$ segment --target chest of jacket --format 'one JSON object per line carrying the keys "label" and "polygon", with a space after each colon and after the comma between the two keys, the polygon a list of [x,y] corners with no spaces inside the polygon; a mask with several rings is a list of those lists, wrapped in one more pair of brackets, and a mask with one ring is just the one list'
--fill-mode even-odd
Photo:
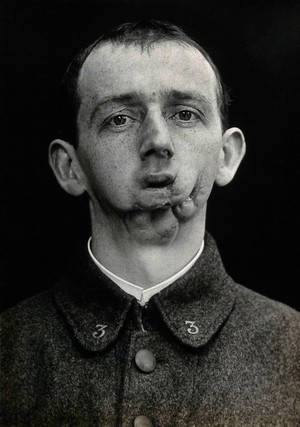
{"label": "chest of jacket", "polygon": [[[20,397],[26,412],[20,417],[28,420],[28,425],[62,426],[134,426],[134,420],[141,416],[147,417],[153,426],[203,426],[274,425],[278,417],[276,408],[283,405],[282,396],[291,408],[286,407],[286,423],[292,413],[293,393],[285,389],[275,397],[273,390],[277,375],[272,366],[276,362],[263,353],[252,358],[253,345],[256,341],[256,353],[259,346],[256,335],[248,336],[237,334],[236,327],[229,321],[206,346],[196,349],[177,340],[158,318],[159,314],[154,308],[147,316],[135,318],[137,310],[131,310],[117,340],[101,351],[87,351],[81,347],[63,322],[56,326],[32,358],[33,367],[27,366],[28,372],[37,372],[34,376],[30,375],[25,382],[33,390],[26,395],[25,389],[19,388]],[[100,341],[108,331],[109,325],[96,324],[94,330],[89,330],[94,340]],[[187,335],[196,334],[201,322],[183,319]],[[142,350],[147,350],[151,357],[145,365],[135,356]],[[296,425],[291,416],[289,425]]]}

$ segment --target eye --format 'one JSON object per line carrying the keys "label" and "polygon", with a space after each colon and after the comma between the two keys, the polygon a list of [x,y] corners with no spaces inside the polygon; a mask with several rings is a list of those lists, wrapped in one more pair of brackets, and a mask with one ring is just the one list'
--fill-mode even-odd
{"label": "eye", "polygon": [[100,124],[99,131],[103,131],[117,133],[130,131],[136,128],[140,122],[141,116],[140,112],[136,109],[128,109],[123,108],[122,110],[116,111],[108,116],[109,117],[104,118],[103,122]]}
{"label": "eye", "polygon": [[136,122],[137,122],[138,119],[133,117],[126,114],[117,114],[113,116],[111,116],[105,120],[103,124],[104,128],[108,128],[112,131],[119,132],[127,130],[132,125]]}
{"label": "eye", "polygon": [[181,110],[172,116],[172,119],[175,120],[182,122],[192,122],[198,119],[199,118],[195,112],[188,110]]}
{"label": "eye", "polygon": [[108,123],[116,125],[117,126],[121,126],[126,124],[127,122],[128,117],[124,115],[118,115],[114,117],[110,120],[110,122]]}
{"label": "eye", "polygon": [[178,113],[178,117],[180,120],[187,121],[191,120],[192,116],[192,112],[187,110],[183,111],[181,111]]}

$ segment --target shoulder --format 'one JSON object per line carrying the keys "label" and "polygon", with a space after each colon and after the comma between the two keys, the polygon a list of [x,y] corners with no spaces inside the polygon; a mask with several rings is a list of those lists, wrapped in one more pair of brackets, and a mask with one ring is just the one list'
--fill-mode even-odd
{"label": "shoulder", "polygon": [[247,318],[254,322],[254,325],[265,324],[277,326],[282,328],[287,326],[300,327],[300,313],[292,308],[280,302],[271,299],[247,288],[241,285],[237,285],[238,289],[235,308],[238,315],[245,316],[247,313]]}
{"label": "shoulder", "polygon": [[52,289],[44,292],[25,300],[3,312],[0,319],[1,335],[2,357],[9,357],[20,352],[24,355],[28,352],[32,354],[52,331],[58,321],[58,316],[54,301]]}
{"label": "shoulder", "polygon": [[25,328],[27,324],[28,325],[32,325],[38,323],[43,319],[47,319],[52,310],[51,310],[53,303],[53,290],[49,290],[42,293],[36,295],[27,299],[8,309],[2,313],[0,319],[2,332],[8,328],[10,329],[19,324],[22,323]]}
{"label": "shoulder", "polygon": [[238,289],[235,304],[229,320],[230,324],[235,327],[237,336],[242,335],[252,346],[253,350],[261,348],[266,352],[272,354],[280,354],[286,356],[290,359],[300,357],[300,313],[285,304],[273,300],[258,293],[237,284]]}
{"label": "shoulder", "polygon": [[24,386],[27,391],[28,399],[34,399],[35,394],[34,391],[36,378],[43,377],[48,355],[53,353],[62,340],[61,337],[66,336],[65,327],[54,301],[54,293],[52,289],[51,290],[41,293],[22,302],[2,313],[0,322],[1,328],[1,371],[2,381],[1,386],[4,390],[3,397],[13,395],[18,396],[19,392],[24,392]]}

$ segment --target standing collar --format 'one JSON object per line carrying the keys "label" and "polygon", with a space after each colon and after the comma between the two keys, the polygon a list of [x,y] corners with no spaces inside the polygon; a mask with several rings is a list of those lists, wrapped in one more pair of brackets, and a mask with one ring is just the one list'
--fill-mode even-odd
{"label": "standing collar", "polygon": [[132,283],[125,280],[113,273],[102,265],[95,257],[91,249],[91,236],[88,241],[87,248],[90,256],[93,261],[98,268],[115,283],[124,291],[129,294],[135,297],[138,301],[140,305],[144,306],[149,301],[152,296],[161,291],[177,280],[187,272],[196,262],[201,255],[203,251],[204,245],[204,238],[200,247],[200,248],[190,262],[186,265],[179,271],[164,281],[145,289],[141,286]]}
{"label": "standing collar", "polygon": [[[173,335],[177,339],[183,344],[194,348],[198,348],[206,344],[217,332],[229,316],[233,308],[237,290],[237,286],[227,274],[224,268],[215,243],[211,236],[206,232],[204,250],[201,256],[191,269],[183,276],[163,290],[152,297],[149,303],[149,310],[153,307],[159,311],[162,320]],[[104,274],[98,268],[86,253],[55,287],[55,301],[64,318],[69,325],[75,338],[88,351],[102,351],[116,340],[127,318],[131,306],[136,303],[136,299],[117,286]]]}

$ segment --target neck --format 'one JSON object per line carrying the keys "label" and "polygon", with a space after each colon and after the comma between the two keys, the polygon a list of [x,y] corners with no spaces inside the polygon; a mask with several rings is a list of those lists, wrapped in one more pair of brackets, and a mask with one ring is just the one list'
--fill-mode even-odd
{"label": "neck", "polygon": [[182,269],[192,259],[199,249],[203,241],[205,228],[205,209],[202,209],[195,215],[187,221],[178,220],[171,208],[152,211],[139,211],[123,214],[112,212],[108,215],[91,205],[92,243],[92,251],[94,255],[102,265],[115,274],[130,282],[137,284],[145,289],[155,284],[162,282]]}

